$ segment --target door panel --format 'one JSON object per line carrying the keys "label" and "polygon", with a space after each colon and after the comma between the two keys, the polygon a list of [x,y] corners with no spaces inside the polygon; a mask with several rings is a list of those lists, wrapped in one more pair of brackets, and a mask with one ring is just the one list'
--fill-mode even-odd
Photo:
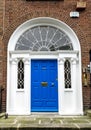
{"label": "door panel", "polygon": [[56,79],[57,79],[58,72],[57,71],[57,60],[32,60],[31,63],[31,108],[32,112],[46,112],[50,111],[50,112],[54,111],[54,112],[58,111],[58,84]]}

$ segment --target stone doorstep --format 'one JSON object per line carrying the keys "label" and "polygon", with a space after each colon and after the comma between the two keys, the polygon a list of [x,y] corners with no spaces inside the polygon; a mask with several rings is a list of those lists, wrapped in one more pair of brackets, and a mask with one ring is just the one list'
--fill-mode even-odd
{"label": "stone doorstep", "polygon": [[90,117],[91,117],[91,109],[90,109],[86,111],[87,116]]}
{"label": "stone doorstep", "polygon": [[0,118],[5,117],[5,113],[0,113]]}
{"label": "stone doorstep", "polygon": [[43,115],[39,116],[40,115],[36,116],[31,115],[33,116],[9,116],[8,119],[5,119],[5,117],[0,118],[0,130],[3,130],[1,129],[6,130],[34,130],[32,129],[36,130],[42,129],[53,130],[51,129],[59,130],[57,129],[64,130],[89,130],[89,129],[91,130],[91,118],[90,118],[86,116],[76,117],[78,116],[74,117],[55,117],[51,115],[47,117],[47,116],[44,115],[43,117]]}
{"label": "stone doorstep", "polygon": [[91,130],[91,127],[83,127],[79,128],[75,127],[67,127],[63,126],[57,127],[48,127],[42,126],[38,127],[40,126],[36,127],[22,126],[13,126],[9,127],[11,126],[7,126],[5,127],[0,127],[0,130],[43,130],[41,129],[46,130]]}

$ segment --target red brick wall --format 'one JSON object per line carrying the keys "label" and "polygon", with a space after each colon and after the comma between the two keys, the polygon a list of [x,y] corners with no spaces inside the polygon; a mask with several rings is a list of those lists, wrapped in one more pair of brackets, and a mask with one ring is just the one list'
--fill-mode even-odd
{"label": "red brick wall", "polygon": [[[89,51],[91,48],[91,0],[87,0],[87,6],[85,10],[81,11],[80,12],[80,17],[78,18],[70,18],[69,14],[70,14],[71,11],[75,11],[76,9],[76,2],[79,0],[70,0],[48,1],[49,0],[41,1],[43,0],[38,1],[34,0],[35,1],[31,0],[29,2],[25,0],[0,0],[0,58],[1,56],[0,61],[0,85],[3,85],[4,88],[6,88],[3,95],[3,110],[5,110],[5,105],[6,99],[5,92],[7,88],[6,81],[7,83],[7,75],[6,77],[7,71],[7,47],[9,38],[16,28],[24,22],[30,19],[38,17],[50,17],[58,19],[66,23],[67,24],[74,30],[78,37],[80,41],[82,54],[82,66],[87,66],[89,63]],[[89,107],[90,103],[90,89],[89,84],[87,87],[83,87],[84,107]],[[89,73],[88,75],[88,85],[89,83]]]}
{"label": "red brick wall", "polygon": [[[4,66],[4,61],[5,61],[5,63],[6,65],[6,60],[5,60],[4,59],[5,55],[4,57],[4,45],[2,39],[3,39],[4,29],[4,18],[3,20],[4,13],[5,1],[4,0],[0,0],[0,88],[4,88],[4,91],[2,91],[2,98],[3,96],[2,101],[2,108],[5,112],[6,102],[6,95],[5,84],[4,86],[5,82],[4,80],[6,76],[4,76],[4,67],[3,64]],[[1,108],[1,103],[0,106]]]}

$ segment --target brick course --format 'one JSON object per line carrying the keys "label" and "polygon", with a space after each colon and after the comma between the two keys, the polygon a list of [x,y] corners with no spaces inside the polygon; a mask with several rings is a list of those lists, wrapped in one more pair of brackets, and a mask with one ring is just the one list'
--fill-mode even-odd
{"label": "brick course", "polygon": [[[71,11],[75,11],[76,9],[76,2],[79,0],[70,0],[48,1],[44,0],[46,1],[39,0],[41,1],[33,0],[29,1],[23,0],[0,0],[0,85],[4,87],[6,89],[4,89],[2,102],[3,106],[2,107],[3,111],[5,111],[6,105],[6,99],[7,81],[7,48],[9,39],[12,34],[17,27],[26,21],[33,18],[40,17],[50,17],[58,19],[64,22],[74,30],[78,37],[80,42],[82,55],[82,66],[87,66],[89,63],[89,51],[91,48],[91,0],[87,0],[87,6],[85,10],[81,11],[80,12],[80,17],[78,18],[70,18],[69,14],[70,14]],[[90,83],[89,77],[89,73],[88,76],[88,85],[87,87],[83,87],[83,96],[84,108],[89,108],[90,104],[90,93],[91,89],[89,86],[89,81]]]}

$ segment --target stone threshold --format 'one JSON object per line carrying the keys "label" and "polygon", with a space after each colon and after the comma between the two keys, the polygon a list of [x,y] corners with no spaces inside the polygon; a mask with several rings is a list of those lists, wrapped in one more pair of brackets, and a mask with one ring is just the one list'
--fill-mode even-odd
{"label": "stone threshold", "polygon": [[62,116],[61,117],[57,114],[58,115],[54,114],[37,114],[37,115],[33,113],[32,115],[28,116],[8,116],[8,117],[6,120],[4,116],[1,118],[0,119],[0,130],[31,130],[36,129],[36,130],[45,129],[52,130],[52,129],[59,130],[57,129],[64,130],[89,130],[89,129],[91,130],[91,118],[87,116],[78,116],[68,117],[70,116],[66,117]]}

